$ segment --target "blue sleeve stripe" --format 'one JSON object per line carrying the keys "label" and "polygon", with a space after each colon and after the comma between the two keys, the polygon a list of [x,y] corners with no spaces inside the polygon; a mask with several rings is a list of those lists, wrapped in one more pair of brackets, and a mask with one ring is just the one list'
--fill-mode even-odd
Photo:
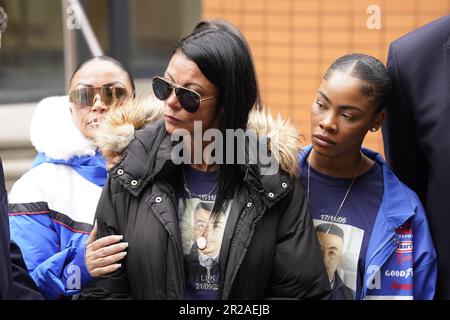
{"label": "blue sleeve stripe", "polygon": [[89,234],[92,230],[93,226],[89,223],[79,222],[74,220],[67,215],[54,210],[51,210],[48,206],[46,202],[34,202],[36,203],[31,203],[9,204],[9,216],[34,215],[45,214],[49,215],[54,222],[59,224],[65,227],[74,232],[79,233]]}

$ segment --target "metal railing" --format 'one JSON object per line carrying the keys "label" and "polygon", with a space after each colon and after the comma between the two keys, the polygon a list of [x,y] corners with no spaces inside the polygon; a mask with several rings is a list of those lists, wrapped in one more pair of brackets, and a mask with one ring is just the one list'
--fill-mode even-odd
{"label": "metal railing", "polygon": [[77,53],[76,34],[76,30],[80,30],[88,46],[92,56],[100,56],[104,54],[90,24],[88,19],[82,6],[78,0],[62,0],[63,20],[64,53],[64,61],[66,85],[66,89],[68,88],[70,76],[77,66]]}

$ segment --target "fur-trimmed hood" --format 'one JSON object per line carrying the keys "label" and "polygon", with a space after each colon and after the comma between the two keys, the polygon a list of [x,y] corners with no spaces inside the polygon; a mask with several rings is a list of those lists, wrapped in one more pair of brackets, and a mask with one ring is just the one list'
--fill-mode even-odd
{"label": "fur-trimmed hood", "polygon": [[[146,125],[162,118],[163,112],[163,103],[152,96],[144,100],[136,99],[128,102],[110,111],[105,120],[103,121],[96,140],[96,144],[106,158],[114,164],[119,161],[123,152],[135,137],[135,132]],[[254,110],[250,113],[247,128],[254,131],[259,136],[263,136],[269,138],[270,143],[269,147],[273,150],[276,149],[274,156],[282,169],[292,177],[297,177],[299,172],[299,166],[298,155],[300,151],[301,140],[301,136],[297,130],[290,121],[284,119],[279,115],[274,118],[269,112]]]}
{"label": "fur-trimmed hood", "polygon": [[36,150],[43,153],[50,158],[58,160],[67,160],[75,156],[94,156],[97,148],[92,141],[84,137],[73,121],[70,109],[70,103],[67,96],[61,96],[59,97],[51,97],[43,99],[36,107],[31,121],[30,134],[31,141]]}

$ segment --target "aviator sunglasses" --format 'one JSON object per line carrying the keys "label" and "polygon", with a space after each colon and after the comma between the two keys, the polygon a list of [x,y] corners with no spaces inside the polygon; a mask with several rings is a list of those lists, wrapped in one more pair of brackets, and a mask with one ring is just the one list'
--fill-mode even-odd
{"label": "aviator sunglasses", "polygon": [[95,97],[98,94],[100,94],[101,100],[105,105],[110,106],[127,98],[128,97],[128,93],[126,89],[121,87],[104,86],[100,87],[88,87],[77,89],[71,90],[69,95],[70,99],[70,102],[83,106],[93,106]]}
{"label": "aviator sunglasses", "polygon": [[198,110],[201,102],[215,98],[215,96],[208,97],[202,98],[200,94],[194,91],[175,84],[159,76],[155,76],[152,80],[152,85],[154,94],[158,99],[163,101],[170,97],[174,89],[177,98],[181,105],[187,112],[194,113]]}

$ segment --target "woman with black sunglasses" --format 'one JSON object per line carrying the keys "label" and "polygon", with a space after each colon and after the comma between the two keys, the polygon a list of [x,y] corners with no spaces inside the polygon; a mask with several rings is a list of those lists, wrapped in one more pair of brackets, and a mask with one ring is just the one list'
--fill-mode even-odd
{"label": "woman with black sunglasses", "polygon": [[95,277],[114,271],[120,266],[120,261],[126,254],[127,243],[122,243],[119,235],[96,240],[96,228],[92,226],[96,207],[107,175],[105,166],[106,162],[94,143],[100,124],[112,106],[122,102],[134,94],[134,85],[131,76],[119,62],[109,57],[97,57],[87,61],[78,67],[71,78],[69,97],[53,97],[45,99],[36,107],[31,124],[31,140],[38,153],[32,168],[15,183],[11,191],[9,208],[10,214],[11,239],[17,243],[21,249],[31,276],[46,299],[54,299],[72,296],[79,293],[80,289]]}
{"label": "woman with black sunglasses", "polygon": [[[83,290],[80,298],[91,299],[260,299],[268,297],[305,299],[320,298],[328,293],[328,283],[316,236],[306,207],[304,191],[296,179],[298,164],[299,134],[288,122],[252,110],[256,102],[257,88],[251,57],[243,41],[231,33],[223,30],[206,29],[192,34],[178,43],[164,75],[153,79],[153,90],[156,97],[165,102],[162,110],[155,105],[149,110],[142,105],[146,121],[136,116],[136,104],[125,104],[120,113],[109,115],[110,135],[105,134],[102,149],[106,154],[123,154],[122,159],[112,168],[100,200],[96,215],[99,236],[123,234],[130,247],[124,265],[113,273],[96,279]],[[263,137],[270,137],[270,162],[263,161],[262,150],[267,154],[268,140]],[[141,124],[147,122],[142,129],[134,131],[130,118]],[[125,147],[118,134],[134,137]],[[247,129],[254,129],[244,137],[240,135]],[[215,144],[210,145],[212,135]]]}

